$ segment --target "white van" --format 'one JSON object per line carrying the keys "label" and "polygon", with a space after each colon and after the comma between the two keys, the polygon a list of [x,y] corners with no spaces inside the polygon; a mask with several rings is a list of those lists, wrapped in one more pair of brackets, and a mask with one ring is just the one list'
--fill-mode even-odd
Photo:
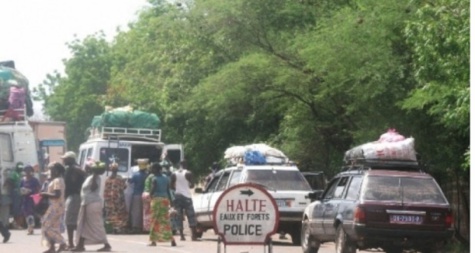
{"label": "white van", "polygon": [[165,144],[160,141],[161,137],[161,129],[137,129],[110,127],[103,127],[101,130],[94,133],[89,136],[88,140],[80,145],[79,152],[78,162],[84,170],[85,163],[89,157],[95,160],[104,162],[107,166],[114,162],[119,163],[119,175],[125,178],[129,178],[132,173],[132,167],[137,165],[137,159],[142,158],[148,158],[150,163],[161,161],[163,155],[167,153],[167,157],[175,166],[184,159],[183,146],[180,144]]}
{"label": "white van", "polygon": [[[131,177],[137,164],[137,159],[144,158],[148,158],[150,163],[155,162],[160,162],[165,155],[174,167],[178,166],[179,162],[184,159],[183,144],[164,144],[161,140],[161,129],[155,129],[122,128],[116,127],[103,127],[100,129],[93,129],[87,141],[80,145],[79,150],[78,162],[83,170],[85,167],[85,163],[89,157],[95,160],[104,162],[108,168],[109,164],[116,162],[119,166],[118,173],[122,178],[127,179]],[[132,185],[128,184],[125,191],[127,208],[129,208]],[[111,174],[107,169],[102,178],[101,192],[102,197],[106,178]]]}

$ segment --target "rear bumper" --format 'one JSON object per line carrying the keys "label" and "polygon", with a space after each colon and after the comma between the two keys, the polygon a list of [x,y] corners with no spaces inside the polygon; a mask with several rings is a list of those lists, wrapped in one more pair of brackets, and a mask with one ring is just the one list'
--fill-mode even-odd
{"label": "rear bumper", "polygon": [[454,233],[453,229],[443,230],[439,231],[433,230],[422,230],[400,229],[367,228],[366,225],[359,224],[355,224],[355,231],[356,235],[350,236],[353,237],[352,239],[360,243],[367,244],[377,244],[379,245],[388,243],[395,244],[405,244],[414,246],[423,245],[427,245],[427,243],[436,242],[442,242],[447,240],[451,238]]}
{"label": "rear bumper", "polygon": [[279,212],[279,223],[278,230],[281,231],[287,231],[285,232],[295,231],[296,229],[300,230],[301,229],[302,219],[303,212]]}
{"label": "rear bumper", "polygon": [[303,211],[298,211],[300,212],[279,212],[279,220],[282,222],[298,222],[301,224],[302,219]]}

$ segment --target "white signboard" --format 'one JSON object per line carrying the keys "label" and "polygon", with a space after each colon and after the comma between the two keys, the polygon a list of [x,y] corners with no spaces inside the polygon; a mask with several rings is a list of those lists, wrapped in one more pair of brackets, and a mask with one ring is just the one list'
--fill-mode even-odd
{"label": "white signboard", "polygon": [[232,187],[223,192],[216,204],[213,211],[213,219],[215,232],[222,237],[224,244],[266,244],[272,234],[276,233],[279,217],[278,208],[274,199],[264,188],[255,184],[248,183],[244,184],[239,184]]}

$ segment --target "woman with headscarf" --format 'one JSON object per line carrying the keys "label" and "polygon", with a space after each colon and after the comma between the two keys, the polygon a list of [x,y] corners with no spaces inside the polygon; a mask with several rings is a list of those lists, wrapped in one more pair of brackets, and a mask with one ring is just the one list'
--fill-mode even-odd
{"label": "woman with headscarf", "polygon": [[25,176],[22,179],[20,183],[21,205],[21,212],[26,221],[28,230],[27,234],[32,236],[34,229],[35,224],[34,211],[34,202],[31,196],[38,193],[41,187],[39,180],[33,175],[33,167],[29,165],[24,167]]}
{"label": "woman with headscarf", "polygon": [[170,190],[170,183],[168,177],[162,173],[162,166],[158,163],[152,163],[151,170],[155,177],[152,179],[150,192],[151,202],[151,213],[152,211],[150,234],[150,242],[147,246],[156,246],[156,242],[163,242],[170,241],[172,246],[177,246],[173,236],[170,222],[169,211],[171,201]]}
{"label": "woman with headscarf", "polygon": [[[42,244],[49,247],[49,249],[43,253],[51,253],[60,252],[66,249],[66,242],[61,233],[64,231],[64,224],[62,224],[64,216],[65,208],[64,196],[65,188],[65,183],[63,177],[65,172],[65,168],[60,163],[54,162],[47,165],[50,172],[50,181],[45,192],[41,192],[41,197],[49,199],[49,205],[45,214],[43,215],[41,223],[42,239]],[[58,251],[55,251],[55,246],[56,242],[60,245]]]}
{"label": "woman with headscarf", "polygon": [[112,163],[109,167],[111,174],[105,181],[104,197],[104,201],[105,215],[106,223],[111,224],[112,228],[115,233],[123,233],[127,226],[128,218],[128,214],[126,208],[124,191],[126,187],[126,182],[121,176],[117,174],[118,170],[118,163]]}
{"label": "woman with headscarf", "polygon": [[85,251],[85,245],[96,244],[104,244],[104,247],[98,250],[100,252],[107,252],[111,251],[111,246],[108,242],[103,220],[102,203],[102,199],[100,195],[101,178],[100,177],[105,171],[105,164],[99,161],[100,162],[95,162],[90,166],[91,168],[92,175],[88,176],[84,182],[81,189],[81,205],[78,218],[76,238],[76,247],[71,251],[76,252],[80,252]]}

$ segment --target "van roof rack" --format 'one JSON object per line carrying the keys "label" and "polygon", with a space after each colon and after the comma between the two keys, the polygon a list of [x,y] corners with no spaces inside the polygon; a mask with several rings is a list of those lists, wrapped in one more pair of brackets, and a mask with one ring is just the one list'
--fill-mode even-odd
{"label": "van roof rack", "polygon": [[88,139],[98,139],[96,138],[104,139],[108,139],[119,138],[122,140],[144,140],[156,142],[161,142],[161,129],[132,128],[110,127],[102,127],[100,128],[90,128],[90,134]]}

